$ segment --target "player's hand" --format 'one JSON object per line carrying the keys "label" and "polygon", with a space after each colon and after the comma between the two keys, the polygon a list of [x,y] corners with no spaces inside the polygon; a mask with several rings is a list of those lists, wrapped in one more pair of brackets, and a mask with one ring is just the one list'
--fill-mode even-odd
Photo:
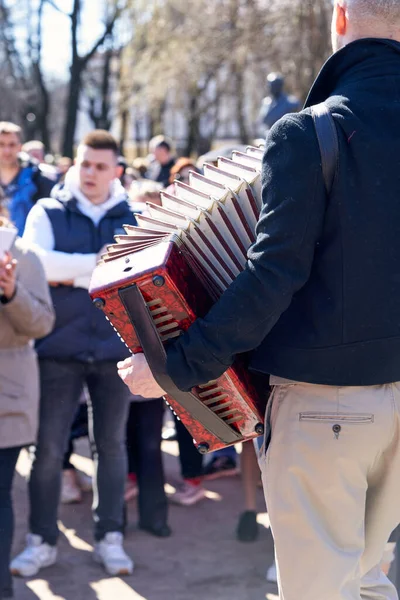
{"label": "player's hand", "polygon": [[133,394],[141,396],[145,398],[158,398],[165,395],[165,391],[160,387],[154,378],[143,353],[139,353],[132,356],[123,361],[118,363],[118,374]]}

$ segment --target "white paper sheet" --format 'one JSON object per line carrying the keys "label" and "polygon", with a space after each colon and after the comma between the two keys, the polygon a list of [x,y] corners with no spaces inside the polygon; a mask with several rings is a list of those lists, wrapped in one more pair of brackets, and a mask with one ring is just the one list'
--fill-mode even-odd
{"label": "white paper sheet", "polygon": [[4,258],[5,253],[10,250],[14,242],[17,235],[17,229],[13,227],[0,227],[0,260]]}

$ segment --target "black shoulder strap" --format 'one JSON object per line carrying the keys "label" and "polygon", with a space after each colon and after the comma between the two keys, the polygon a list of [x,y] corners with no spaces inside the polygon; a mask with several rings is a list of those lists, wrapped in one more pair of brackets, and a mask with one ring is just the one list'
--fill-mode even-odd
{"label": "black shoulder strap", "polygon": [[317,136],[321,155],[323,176],[324,178],[326,190],[329,196],[332,189],[339,159],[339,147],[337,131],[334,120],[325,102],[311,107],[311,110]]}

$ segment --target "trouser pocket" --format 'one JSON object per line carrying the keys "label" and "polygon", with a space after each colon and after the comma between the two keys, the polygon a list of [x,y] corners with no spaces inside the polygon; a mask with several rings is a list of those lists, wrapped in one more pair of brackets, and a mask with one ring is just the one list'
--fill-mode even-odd
{"label": "trouser pocket", "polygon": [[299,412],[299,421],[318,422],[332,422],[360,424],[374,423],[374,415],[365,413],[339,413],[315,411]]}
{"label": "trouser pocket", "polygon": [[367,413],[354,413],[338,412],[338,413],[318,411],[299,412],[299,419],[300,423],[315,423],[331,425],[334,436],[337,440],[346,426],[368,425],[374,423],[374,415]]}

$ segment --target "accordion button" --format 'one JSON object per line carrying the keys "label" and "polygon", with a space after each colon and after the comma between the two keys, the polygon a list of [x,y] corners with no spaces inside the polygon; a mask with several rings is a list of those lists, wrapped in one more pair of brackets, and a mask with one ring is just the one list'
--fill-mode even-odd
{"label": "accordion button", "polygon": [[100,309],[103,309],[105,305],[105,301],[101,298],[96,298],[93,300],[93,304],[96,308]]}
{"label": "accordion button", "polygon": [[162,287],[165,283],[165,280],[163,276],[157,275],[158,276],[154,276],[152,281],[153,281],[154,286],[158,287]]}
{"label": "accordion button", "polygon": [[264,425],[262,423],[258,423],[255,427],[255,432],[260,435],[263,435],[264,433]]}
{"label": "accordion button", "polygon": [[210,448],[208,443],[200,443],[197,447],[198,452],[201,454],[206,454],[208,453]]}

